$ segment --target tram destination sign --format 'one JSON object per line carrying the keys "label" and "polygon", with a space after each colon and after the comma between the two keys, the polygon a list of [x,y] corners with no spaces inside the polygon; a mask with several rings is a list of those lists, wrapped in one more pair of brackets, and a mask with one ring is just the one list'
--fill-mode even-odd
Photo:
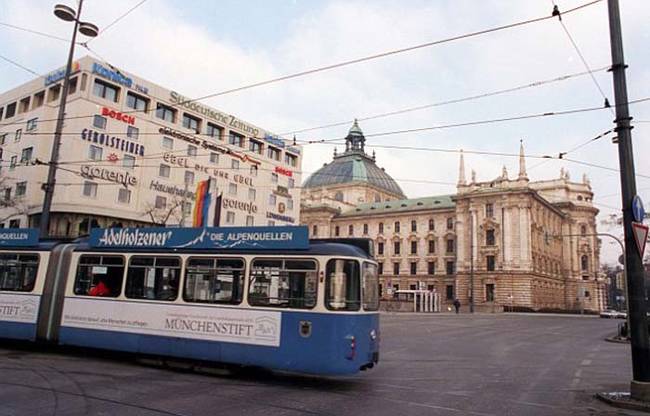
{"label": "tram destination sign", "polygon": [[0,230],[0,246],[34,246],[38,244],[39,238],[39,229],[21,228],[17,228],[15,229],[4,229]]}
{"label": "tram destination sign", "polygon": [[89,239],[89,243],[92,247],[153,248],[203,249],[263,250],[307,249],[309,244],[307,227],[300,226],[276,227],[217,227],[195,228],[124,228],[92,229]]}

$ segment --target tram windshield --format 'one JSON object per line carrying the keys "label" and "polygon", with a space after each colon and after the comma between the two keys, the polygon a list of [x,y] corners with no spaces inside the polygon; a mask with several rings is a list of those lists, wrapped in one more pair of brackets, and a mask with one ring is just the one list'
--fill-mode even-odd
{"label": "tram windshield", "polygon": [[359,263],[354,260],[333,259],[327,263],[326,274],[327,278],[325,303],[327,308],[333,310],[342,310],[355,311],[360,309],[360,271]]}
{"label": "tram windshield", "polygon": [[363,306],[364,310],[373,311],[378,310],[379,306],[378,280],[377,267],[375,264],[364,262],[363,267]]}
{"label": "tram windshield", "polygon": [[34,254],[13,254],[8,253],[4,254],[0,254],[0,290],[30,292],[33,290],[37,274],[39,259],[38,255]]}
{"label": "tram windshield", "polygon": [[312,260],[287,260],[265,259],[256,259],[252,262],[251,273],[251,280],[249,290],[249,303],[254,306],[287,307],[291,308],[310,309],[316,305],[317,295],[317,263]]}

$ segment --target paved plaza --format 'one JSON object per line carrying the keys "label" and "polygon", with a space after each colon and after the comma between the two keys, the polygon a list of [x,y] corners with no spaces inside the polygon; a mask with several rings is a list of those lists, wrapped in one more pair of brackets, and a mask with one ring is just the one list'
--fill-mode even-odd
{"label": "paved plaza", "polygon": [[380,364],[370,371],[343,378],[315,378],[260,372],[208,374],[151,367],[113,356],[107,358],[67,352],[33,351],[14,345],[0,344],[0,415],[288,415],[355,415],[603,415],[642,414],[609,407],[593,398],[595,391],[627,391],[631,375],[629,345],[605,342],[604,338],[613,334],[621,321],[577,316],[513,315],[439,315],[383,314]]}

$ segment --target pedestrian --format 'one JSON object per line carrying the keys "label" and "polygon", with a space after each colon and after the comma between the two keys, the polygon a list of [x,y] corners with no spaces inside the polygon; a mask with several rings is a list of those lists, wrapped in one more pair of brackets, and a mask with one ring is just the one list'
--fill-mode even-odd
{"label": "pedestrian", "polygon": [[108,286],[107,286],[102,278],[100,278],[98,283],[94,286],[92,286],[88,292],[89,297],[90,296],[111,296],[111,292]]}
{"label": "pedestrian", "polygon": [[455,299],[453,303],[453,305],[455,309],[456,314],[459,314],[460,309],[461,305],[460,301],[457,299]]}

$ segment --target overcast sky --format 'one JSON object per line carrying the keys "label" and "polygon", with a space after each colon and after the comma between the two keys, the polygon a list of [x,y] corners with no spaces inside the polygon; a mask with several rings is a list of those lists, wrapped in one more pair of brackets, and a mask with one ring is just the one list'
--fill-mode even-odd
{"label": "overcast sky", "polygon": [[[551,0],[323,1],[307,0],[211,1],[149,0],[89,44],[93,50],[110,64],[193,98],[303,70],[550,14],[553,6]],[[585,67],[559,22],[555,19],[422,49],[206,100],[208,104],[274,132],[281,133],[504,89],[584,71]],[[367,138],[367,147],[391,145],[491,151],[516,153],[521,139],[528,155],[558,154],[585,142],[612,127],[612,112],[604,110],[569,115]],[[360,122],[365,134],[601,106],[604,100],[589,75],[511,93]],[[395,178],[409,197],[454,193],[458,169],[457,154],[375,148],[378,164]],[[620,0],[630,100],[650,97],[650,2],[646,0]],[[563,21],[592,70],[611,64],[606,0],[594,5],[563,17]],[[42,74],[64,65],[68,44],[0,26],[0,54]],[[620,210],[619,173],[562,161],[541,162],[532,158],[527,160],[531,180],[558,178],[561,166],[569,170],[572,179],[580,181],[584,172],[590,177],[602,218]],[[67,38],[72,26],[53,17],[52,8],[56,2],[43,0],[0,0],[0,22],[30,28]],[[84,1],[83,19],[104,27],[141,0]],[[504,164],[513,177],[517,171],[516,157],[465,155],[467,171],[476,170],[478,180],[490,180],[499,175]],[[614,168],[619,166],[611,136],[582,147],[568,157]],[[650,123],[638,123],[633,131],[637,173],[650,175],[648,163]],[[306,145],[303,172],[311,172],[331,160],[334,145]],[[32,74],[0,60],[0,91],[5,91],[33,78]],[[344,138],[349,125],[297,134],[299,140]],[[602,70],[593,74],[613,105],[611,74]],[[635,120],[650,121],[650,101],[631,106],[630,111]],[[638,191],[650,207],[650,178],[637,178]],[[615,260],[619,249],[603,239],[603,261]],[[555,0],[562,12],[588,0]],[[89,53],[82,48],[77,48],[78,58]]]}

